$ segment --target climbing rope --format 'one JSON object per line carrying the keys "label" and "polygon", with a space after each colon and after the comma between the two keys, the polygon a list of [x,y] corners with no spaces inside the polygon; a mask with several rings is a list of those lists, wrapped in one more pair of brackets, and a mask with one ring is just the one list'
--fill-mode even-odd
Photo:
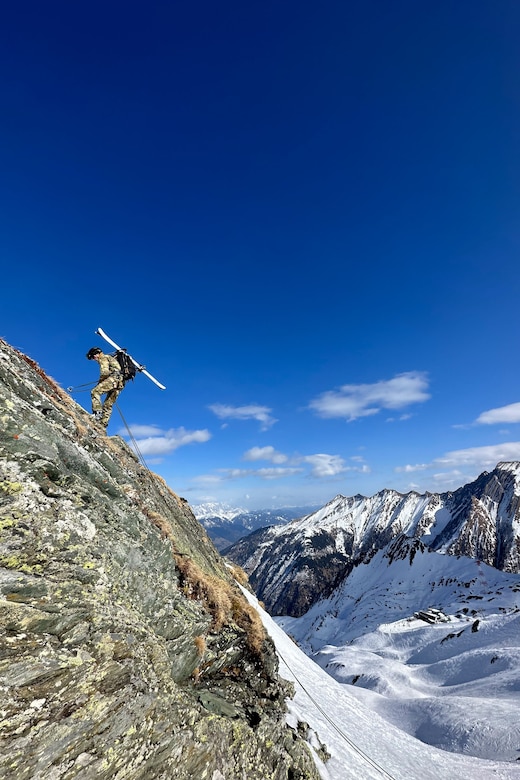
{"label": "climbing rope", "polygon": [[314,698],[310,692],[306,688],[295,673],[277,648],[278,655],[295,680],[325,719],[339,735],[343,738],[350,748],[369,764],[387,780],[395,780],[395,778],[356,745],[332,719],[328,714]]}
{"label": "climbing rope", "polygon": [[139,448],[136,440],[128,424],[123,415],[118,403],[116,400],[115,404],[120,416],[127,431],[133,447],[139,460],[141,464],[145,469],[151,473],[149,468]]}
{"label": "climbing rope", "polygon": [[87,392],[87,390],[82,388],[92,388],[96,383],[96,381],[92,381],[94,382],[91,382],[76,386],[70,386],[66,388],[67,392]]}

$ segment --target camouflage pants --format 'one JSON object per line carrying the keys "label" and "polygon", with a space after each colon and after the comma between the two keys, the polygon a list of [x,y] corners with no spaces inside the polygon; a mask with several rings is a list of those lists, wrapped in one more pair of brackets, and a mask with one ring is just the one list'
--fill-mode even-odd
{"label": "camouflage pants", "polygon": [[[112,408],[119,394],[123,388],[123,383],[120,377],[112,375],[100,381],[91,391],[92,408],[92,412],[102,412],[101,423],[104,427],[107,427],[112,411]],[[107,394],[102,404],[101,400],[101,395]]]}

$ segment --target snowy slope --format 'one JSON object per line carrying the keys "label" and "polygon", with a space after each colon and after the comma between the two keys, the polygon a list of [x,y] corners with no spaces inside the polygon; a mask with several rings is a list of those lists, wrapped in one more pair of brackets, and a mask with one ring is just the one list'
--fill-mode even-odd
{"label": "snowy slope", "polygon": [[268,632],[275,642],[280,658],[280,673],[283,678],[295,682],[296,697],[289,701],[289,721],[295,728],[299,720],[310,725],[309,739],[312,745],[324,744],[331,756],[325,764],[316,759],[323,780],[379,780],[383,778],[397,780],[453,780],[514,780],[520,778],[520,765],[498,761],[491,761],[449,752],[428,745],[388,722],[357,696],[355,688],[341,683],[332,677],[299,649],[283,630],[258,605],[255,599],[245,591],[246,595],[259,611]]}
{"label": "snowy slope", "polygon": [[[305,616],[298,618],[277,618],[278,622],[318,664],[361,704],[391,725],[433,747],[478,758],[509,762],[511,777],[520,775],[520,764],[513,764],[520,755],[520,575],[504,573],[471,559],[432,552],[419,541],[400,536],[367,563],[359,565],[331,597],[313,606]],[[431,625],[414,617],[414,613],[433,606],[443,611],[450,621]]]}

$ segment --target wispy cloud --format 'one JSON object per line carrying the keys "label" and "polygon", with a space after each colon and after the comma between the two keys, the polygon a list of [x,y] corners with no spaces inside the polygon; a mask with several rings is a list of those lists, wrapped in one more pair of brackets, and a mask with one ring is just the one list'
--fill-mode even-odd
{"label": "wispy cloud", "polygon": [[[520,460],[520,442],[506,442],[500,444],[475,447],[450,451],[435,459],[429,464],[406,465],[395,469],[396,472],[409,473],[431,469],[440,469],[454,470],[455,476],[462,476],[461,468],[468,471],[476,472],[475,476],[483,470],[493,469],[499,461],[515,461]],[[443,478],[443,474],[438,473],[433,476],[437,479]]]}
{"label": "wispy cloud", "polygon": [[334,477],[349,470],[353,470],[354,467],[348,467],[344,459],[337,455],[332,455],[321,453],[304,456],[301,458],[302,462],[308,463],[312,467],[311,471],[311,475],[318,478]]}
{"label": "wispy cloud", "polygon": [[235,407],[234,406],[217,403],[207,407],[220,419],[226,420],[230,419],[245,420],[253,419],[261,423],[261,429],[266,430],[278,421],[271,415],[272,410],[268,407],[255,404]]}
{"label": "wispy cloud", "polygon": [[435,460],[434,464],[448,467],[477,466],[483,469],[494,468],[499,461],[513,461],[520,460],[520,442],[506,442],[501,444],[482,446],[452,451]]}
{"label": "wispy cloud", "polygon": [[493,409],[486,411],[479,415],[475,422],[476,424],[491,425],[489,424],[520,423],[520,402],[515,403]]}
{"label": "wispy cloud", "polygon": [[292,476],[302,472],[302,468],[284,467],[274,467],[270,468],[250,469],[228,468],[230,469],[221,469],[222,478],[228,480],[232,480],[250,477],[257,477],[264,480],[272,480]]}
{"label": "wispy cloud", "polygon": [[273,463],[287,463],[287,466],[277,466],[257,468],[220,468],[216,476],[208,475],[202,475],[195,480],[198,484],[207,485],[219,482],[249,478],[257,478],[263,480],[271,480],[288,478],[302,475],[318,479],[328,479],[337,477],[348,472],[356,472],[362,474],[370,473],[370,468],[363,460],[361,456],[355,456],[351,459],[356,465],[349,465],[341,456],[323,453],[288,456],[275,450],[272,446],[253,448],[244,453],[243,460],[253,461],[262,460],[269,460]]}
{"label": "wispy cloud", "polygon": [[412,418],[414,415],[410,413],[405,413],[397,417],[391,417],[387,418],[386,422],[391,423],[397,422],[406,421]]}
{"label": "wispy cloud", "polygon": [[[136,425],[130,427],[133,437],[136,439],[139,450],[143,455],[165,455],[183,446],[193,443],[203,443],[207,441],[211,438],[211,434],[207,429],[201,430],[189,431],[182,427],[175,429],[171,429],[164,431],[154,426],[140,426]],[[125,431],[120,431],[121,435],[127,435]]]}
{"label": "wispy cloud", "polygon": [[397,375],[389,380],[382,380],[372,384],[345,385],[336,390],[326,391],[310,402],[309,407],[315,411],[320,417],[329,418],[344,418],[349,421],[364,417],[375,415],[383,409],[400,409],[415,403],[421,403],[426,401],[431,397],[428,392],[428,375],[423,372],[407,372]]}
{"label": "wispy cloud", "polygon": [[243,460],[250,461],[266,460],[276,464],[279,464],[287,462],[288,456],[280,452],[276,451],[274,447],[270,446],[260,447],[256,446],[245,452],[243,456]]}
{"label": "wispy cloud", "polygon": [[[268,460],[276,464],[286,463],[290,461],[289,466],[284,469],[274,470],[277,475],[287,476],[303,472],[302,468],[290,468],[294,466],[300,466],[307,463],[311,468],[310,475],[316,478],[330,478],[351,471],[367,474],[370,470],[361,456],[354,456],[351,460],[362,465],[347,465],[346,461],[339,455],[321,453],[306,455],[294,455],[290,457],[283,453],[279,452],[272,446],[264,447],[253,447],[244,454],[243,459],[251,461]],[[270,473],[270,470],[260,470],[254,471],[248,471],[248,475],[255,474],[263,477],[265,472]]]}
{"label": "wispy cloud", "polygon": [[[131,425],[130,428],[133,437],[137,439],[156,436],[160,436],[164,435],[164,431],[156,425]],[[125,428],[121,428],[118,432],[121,437],[129,435]]]}
{"label": "wispy cloud", "polygon": [[401,467],[396,467],[395,470],[398,473],[410,473],[427,470],[431,466],[428,464],[418,464],[414,465],[408,464]]}
{"label": "wispy cloud", "polygon": [[[202,475],[195,476],[192,481],[198,486],[208,488],[213,488],[220,485],[223,481],[222,475],[212,474],[200,474]],[[214,496],[207,497],[203,500],[215,500]]]}

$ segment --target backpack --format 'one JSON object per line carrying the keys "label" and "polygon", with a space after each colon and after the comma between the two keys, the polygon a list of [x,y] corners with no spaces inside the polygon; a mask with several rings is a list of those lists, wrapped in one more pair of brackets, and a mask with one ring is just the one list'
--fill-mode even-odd
{"label": "backpack", "polygon": [[123,380],[125,383],[129,380],[133,380],[137,372],[137,368],[130,357],[126,351],[122,350],[117,350],[115,356],[119,363]]}

